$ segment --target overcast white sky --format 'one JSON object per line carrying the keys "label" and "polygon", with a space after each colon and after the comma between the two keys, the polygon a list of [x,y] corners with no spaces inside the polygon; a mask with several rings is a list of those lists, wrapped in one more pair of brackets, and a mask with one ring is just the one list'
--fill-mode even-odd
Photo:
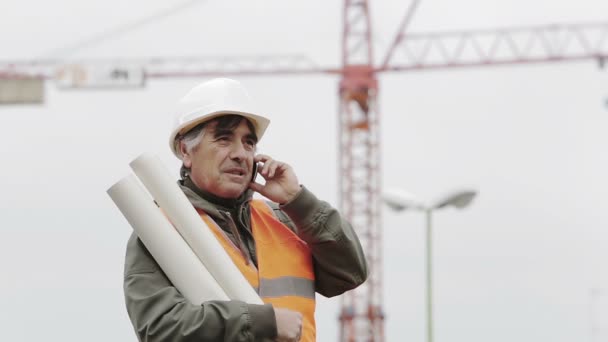
{"label": "overcast white sky", "polygon": [[[590,61],[575,63],[382,75],[380,81],[380,105],[382,120],[383,185],[402,188],[431,199],[459,185],[476,185],[481,194],[467,211],[438,211],[434,217],[436,341],[559,341],[608,341],[608,209],[608,154],[604,151],[608,145],[608,72]],[[104,191],[129,172],[128,162],[146,150],[157,154],[177,174],[178,164],[167,147],[171,108],[176,100],[201,79],[150,81],[144,90],[62,91],[48,83],[45,105],[0,107],[0,271],[0,341],[131,341],[135,339],[122,299],[122,269],[125,244],[131,229]],[[74,57],[288,54],[303,52],[322,65],[338,66],[342,1],[236,1],[203,0],[189,11],[77,53]],[[322,198],[337,205],[337,78],[319,75],[295,77],[251,77],[241,79],[273,121],[260,149],[293,165],[302,183]],[[166,0],[51,1],[5,0],[0,3],[0,59],[41,58],[56,49],[175,5]],[[383,211],[386,331],[388,341],[422,341],[424,337],[423,215],[414,212],[398,213]],[[410,27],[414,32],[607,20],[608,2],[597,0],[425,0]],[[409,1],[371,1],[376,54],[384,55]],[[317,315],[320,341],[337,340],[339,299],[321,299]]]}

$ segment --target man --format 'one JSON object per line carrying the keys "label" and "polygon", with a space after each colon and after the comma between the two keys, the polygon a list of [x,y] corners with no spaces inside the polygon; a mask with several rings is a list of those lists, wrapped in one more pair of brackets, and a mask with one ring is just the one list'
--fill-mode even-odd
{"label": "man", "polygon": [[[256,154],[256,145],[270,121],[252,110],[247,92],[238,82],[227,79],[214,79],[192,89],[179,103],[175,128],[170,138],[171,149],[182,162],[180,186],[236,265],[264,301],[265,305],[248,304],[240,301],[208,301],[199,306],[188,303],[169,280],[135,234],[129,240],[126,253],[124,287],[127,311],[140,341],[173,341],[315,341],[314,298],[316,292],[328,297],[339,295],[362,284],[367,276],[367,267],[360,244],[351,226],[327,203],[319,200],[308,190],[300,185],[294,171],[289,165],[262,154]],[[254,192],[258,192],[272,202],[251,199]],[[264,185],[254,181],[256,173],[265,179]]]}

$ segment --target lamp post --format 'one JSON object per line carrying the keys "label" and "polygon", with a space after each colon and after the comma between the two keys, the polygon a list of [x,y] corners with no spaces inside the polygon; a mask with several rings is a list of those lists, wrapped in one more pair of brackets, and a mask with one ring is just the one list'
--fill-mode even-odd
{"label": "lamp post", "polygon": [[472,189],[462,189],[464,190],[453,191],[448,193],[432,204],[428,204],[418,199],[411,193],[399,190],[388,190],[383,195],[384,202],[392,209],[398,212],[408,209],[425,212],[426,222],[426,256],[425,261],[426,265],[426,318],[427,342],[433,342],[433,319],[432,264],[432,214],[434,210],[445,208],[451,206],[461,209],[465,208],[470,204],[477,194],[477,191]]}

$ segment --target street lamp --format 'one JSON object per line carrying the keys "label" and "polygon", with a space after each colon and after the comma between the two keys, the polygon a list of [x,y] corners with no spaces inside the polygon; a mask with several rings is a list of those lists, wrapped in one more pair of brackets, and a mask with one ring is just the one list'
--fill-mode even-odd
{"label": "street lamp", "polygon": [[405,191],[392,189],[387,191],[383,194],[383,200],[389,207],[397,212],[407,210],[407,209],[425,212],[426,220],[426,284],[427,342],[433,342],[432,297],[432,211],[452,206],[460,209],[467,207],[477,195],[477,191],[472,189],[466,189],[449,192],[433,203],[428,204],[418,199],[412,194]]}

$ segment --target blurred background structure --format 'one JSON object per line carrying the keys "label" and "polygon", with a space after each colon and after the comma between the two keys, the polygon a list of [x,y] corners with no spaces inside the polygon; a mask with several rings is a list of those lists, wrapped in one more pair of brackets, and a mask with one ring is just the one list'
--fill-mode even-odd
{"label": "blurred background structure", "polygon": [[414,195],[406,191],[395,189],[387,189],[383,195],[384,202],[394,210],[399,212],[407,210],[422,211],[425,215],[426,236],[425,241],[426,254],[425,259],[426,287],[426,342],[432,342],[434,333],[433,326],[433,285],[432,258],[433,252],[432,243],[433,237],[432,220],[433,212],[439,209],[452,207],[463,209],[469,206],[478,193],[475,189],[462,189],[450,192],[441,196],[436,202],[428,203],[419,199]]}
{"label": "blurred background structure", "polygon": [[[181,78],[198,79],[221,75],[234,77],[249,76],[302,77],[308,75],[326,75],[338,78],[337,93],[337,159],[339,172],[337,178],[340,208],[353,224],[360,237],[370,263],[371,277],[363,286],[342,296],[339,317],[339,341],[385,341],[385,254],[380,193],[382,186],[383,164],[380,157],[383,138],[380,128],[383,124],[379,109],[380,77],[390,78],[392,73],[412,73],[463,70],[467,68],[590,61],[603,68],[608,56],[608,22],[599,21],[542,25],[541,23],[470,30],[435,30],[419,33],[412,28],[421,3],[417,0],[408,2],[408,7],[398,10],[401,16],[396,32],[387,37],[376,35],[375,25],[385,25],[378,17],[374,20],[372,8],[377,3],[363,0],[342,2],[338,11],[328,11],[325,4],[317,3],[317,8],[307,22],[312,31],[316,16],[333,15],[331,22],[340,26],[340,41],[334,41],[334,48],[341,53],[339,65],[324,65],[308,54],[275,54],[258,45],[255,55],[245,48],[246,53],[239,55],[239,47],[247,44],[243,41],[231,41],[232,51],[175,55],[171,43],[181,39],[168,35],[163,40],[154,35],[146,38],[166,45],[161,51],[172,51],[164,55],[123,57],[128,49],[106,50],[99,56],[78,57],[80,51],[90,51],[97,46],[121,39],[168,19],[193,15],[197,5],[211,5],[210,1],[187,1],[59,47],[54,47],[37,58],[10,58],[0,61],[0,104],[43,104],[48,100],[46,82],[54,83],[61,91],[92,90],[105,90],[117,95],[116,90],[132,91],[158,82]],[[242,4],[233,3],[222,24],[242,30],[232,11],[239,11]],[[271,7],[257,4],[265,9],[256,14],[260,20],[274,21],[283,12],[270,13]],[[187,30],[213,36],[213,23],[205,29],[189,26]],[[394,89],[394,81],[382,91],[407,94],[408,89]],[[328,119],[330,106],[320,105],[315,108]],[[301,102],[315,102],[299,88]],[[191,46],[198,45],[191,35],[183,38]],[[384,118],[395,114],[396,108],[387,108]],[[271,25],[266,40],[280,27]],[[387,13],[395,5],[387,5],[377,12]],[[440,6],[428,8],[431,16]],[[384,49],[377,51],[378,41],[382,41]],[[430,95],[430,102],[443,100]],[[406,100],[402,105],[406,113],[409,105]],[[577,86],[572,83],[570,92],[576,92]],[[180,36],[180,28],[175,27],[173,32]],[[112,123],[105,128],[110,129],[120,123]],[[467,10],[468,16],[473,16],[473,10]],[[573,1],[564,4],[577,6]],[[403,125],[415,125],[412,121]],[[143,44],[141,39],[134,44]],[[555,101],[568,101],[562,98]]]}

